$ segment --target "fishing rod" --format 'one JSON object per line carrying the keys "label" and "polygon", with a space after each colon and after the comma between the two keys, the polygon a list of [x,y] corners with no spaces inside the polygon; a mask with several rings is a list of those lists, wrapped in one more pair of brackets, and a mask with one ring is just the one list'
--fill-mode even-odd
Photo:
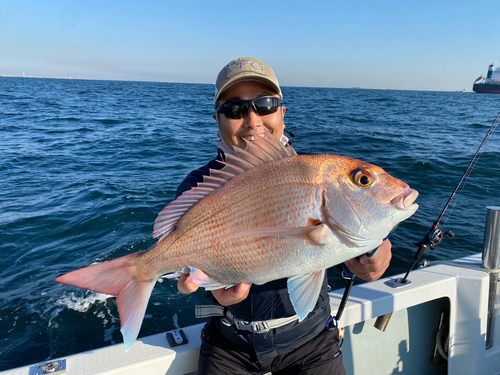
{"label": "fishing rod", "polygon": [[434,250],[441,242],[446,237],[452,238],[455,234],[450,231],[443,232],[439,227],[439,224],[445,213],[448,209],[452,200],[454,199],[459,188],[462,186],[462,190],[482,154],[481,149],[485,146],[487,141],[490,137],[500,121],[500,113],[499,113],[491,126],[469,164],[467,168],[444,207],[441,213],[431,227],[429,231],[421,241],[412,243],[418,247],[418,249],[415,254],[413,261],[409,269],[403,278],[397,281],[401,285],[406,284],[408,275],[413,269],[427,248]]}

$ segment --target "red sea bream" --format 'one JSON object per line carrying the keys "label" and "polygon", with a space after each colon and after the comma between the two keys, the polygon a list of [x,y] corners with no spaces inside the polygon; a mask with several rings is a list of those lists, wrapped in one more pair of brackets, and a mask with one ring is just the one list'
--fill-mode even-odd
{"label": "red sea bream", "polygon": [[315,306],[326,269],[375,249],[398,223],[410,217],[419,207],[414,202],[418,194],[405,183],[387,174],[383,169],[361,161],[342,156],[326,155],[297,155],[291,146],[284,146],[267,132],[264,137],[255,136],[255,141],[247,141],[246,150],[235,149],[235,155],[228,155],[223,170],[213,170],[198,187],[186,192],[163,209],[154,225],[154,236],[160,238],[156,245],[147,251],[133,254],[71,272],[56,279],[59,282],[117,296],[117,302],[125,345],[128,351],[137,337],[151,292],[158,278],[165,274],[190,267],[194,281],[210,290],[234,285],[243,281],[259,284],[287,277],[290,299],[301,321]]}

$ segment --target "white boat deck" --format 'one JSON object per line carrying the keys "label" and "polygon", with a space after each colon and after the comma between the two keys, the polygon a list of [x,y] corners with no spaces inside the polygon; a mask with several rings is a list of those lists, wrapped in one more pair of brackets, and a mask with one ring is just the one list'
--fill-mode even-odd
{"label": "white boat deck", "polygon": [[[481,267],[481,254],[448,264],[441,264],[414,271],[410,275],[411,284],[396,288],[388,284],[390,279],[382,279],[375,282],[358,285],[353,288],[339,325],[346,328],[344,343],[342,347],[347,374],[438,374],[442,373],[457,374],[500,374],[500,325],[494,326],[492,347],[486,350],[488,300],[490,277]],[[121,374],[183,374],[196,372],[202,324],[183,328],[190,343],[170,349],[164,333],[142,338],[137,341],[129,352],[125,353],[124,344],[119,344],[66,357],[66,374]],[[434,365],[430,359],[434,352],[435,337],[442,313],[449,318],[449,360]],[[27,366],[0,373],[4,375],[44,374],[39,368]],[[392,317],[385,332],[374,329],[373,324],[377,317],[392,312]],[[332,302],[332,312],[337,310],[343,290],[337,290],[330,293]],[[500,319],[498,306],[495,310],[495,319]],[[457,263],[466,264],[466,269]]]}

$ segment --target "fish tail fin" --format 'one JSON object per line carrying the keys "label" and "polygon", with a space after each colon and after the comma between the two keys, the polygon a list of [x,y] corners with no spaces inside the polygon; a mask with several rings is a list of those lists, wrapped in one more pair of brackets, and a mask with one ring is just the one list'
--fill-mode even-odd
{"label": "fish tail fin", "polygon": [[137,258],[141,256],[141,253],[136,253],[70,272],[58,278],[54,281],[87,289],[106,294],[115,295],[121,324],[121,331],[124,339],[124,343],[127,351],[129,350],[137,338],[150,296],[157,279],[145,280],[139,280],[135,274],[137,268],[136,263]]}

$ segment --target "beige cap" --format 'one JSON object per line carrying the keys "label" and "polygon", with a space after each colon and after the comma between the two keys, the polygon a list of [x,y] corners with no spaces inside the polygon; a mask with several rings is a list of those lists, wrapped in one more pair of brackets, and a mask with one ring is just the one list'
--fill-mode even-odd
{"label": "beige cap", "polygon": [[243,81],[257,81],[265,84],[273,89],[282,97],[281,90],[277,79],[272,69],[265,63],[255,58],[249,57],[242,57],[228,63],[220,72],[217,77],[216,84],[216,90],[215,101],[217,101],[224,91],[226,91],[230,86]]}

